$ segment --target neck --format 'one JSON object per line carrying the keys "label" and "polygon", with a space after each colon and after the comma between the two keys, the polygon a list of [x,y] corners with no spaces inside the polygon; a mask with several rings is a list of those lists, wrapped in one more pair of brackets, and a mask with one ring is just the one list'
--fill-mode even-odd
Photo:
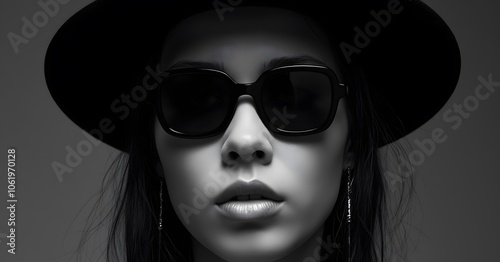
{"label": "neck", "polygon": [[[290,253],[285,255],[283,258],[273,261],[274,262],[293,262],[316,261],[325,261],[331,253],[332,254],[334,247],[335,249],[334,243],[330,243],[332,240],[331,236],[324,242],[322,238],[323,230],[323,225],[319,230],[315,232],[312,237],[307,240],[297,248]],[[194,262],[226,262],[204,246],[194,239],[193,240],[193,250]],[[324,255],[320,252],[323,247],[326,252]]]}

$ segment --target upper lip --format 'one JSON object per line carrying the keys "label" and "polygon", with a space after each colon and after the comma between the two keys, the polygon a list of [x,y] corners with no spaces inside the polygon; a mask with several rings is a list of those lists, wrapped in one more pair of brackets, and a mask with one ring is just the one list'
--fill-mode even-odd
{"label": "upper lip", "polygon": [[228,201],[234,197],[240,196],[251,195],[260,195],[264,198],[279,202],[285,200],[280,196],[268,186],[264,183],[258,180],[253,180],[249,182],[245,182],[240,180],[235,182],[226,188],[221,194],[217,196],[216,201],[217,205],[224,203]]}

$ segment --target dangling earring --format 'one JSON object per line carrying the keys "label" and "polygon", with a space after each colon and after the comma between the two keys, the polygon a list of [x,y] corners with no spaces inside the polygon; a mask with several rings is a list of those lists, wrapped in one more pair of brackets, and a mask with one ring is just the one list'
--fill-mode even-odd
{"label": "dangling earring", "polygon": [[163,182],[161,178],[160,179],[160,204],[159,217],[158,228],[159,232],[158,241],[158,262],[161,262],[161,239],[162,233],[161,235],[162,229],[162,222],[163,196],[162,198],[163,190]]}
{"label": "dangling earring", "polygon": [[348,233],[347,240],[347,262],[351,262],[351,195],[352,189],[351,182],[352,184],[351,177],[351,169],[349,166],[347,169],[347,229]]}

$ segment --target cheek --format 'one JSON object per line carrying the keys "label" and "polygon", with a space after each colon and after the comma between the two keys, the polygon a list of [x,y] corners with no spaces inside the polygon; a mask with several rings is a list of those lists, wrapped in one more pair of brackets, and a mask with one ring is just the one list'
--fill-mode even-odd
{"label": "cheek", "polygon": [[332,210],[337,198],[340,184],[343,166],[343,143],[338,144],[333,141],[328,141],[336,146],[326,146],[331,143],[325,143],[322,145],[310,145],[299,147],[283,147],[282,161],[280,161],[287,170],[288,177],[283,179],[282,185],[293,201],[290,201],[290,206],[296,214],[305,215],[304,219],[312,219],[309,216],[316,214],[318,219],[326,215]]}
{"label": "cheek", "polygon": [[208,190],[209,195],[204,192],[207,184],[210,184],[211,180],[210,172],[217,169],[220,159],[220,153],[216,154],[216,146],[212,143],[200,143],[200,141],[193,142],[185,139],[181,139],[173,137],[165,132],[157,122],[155,126],[155,141],[166,182],[171,203],[178,216],[185,225],[196,217],[187,218],[185,214],[179,213],[182,206],[186,206],[193,207],[197,203],[196,194],[197,190],[205,193],[197,195],[208,195],[210,198],[210,193],[220,193],[212,190]]}
{"label": "cheek", "polygon": [[330,200],[336,198],[341,177],[342,172],[343,150],[334,150],[321,146],[307,146],[293,147],[285,145],[277,147],[276,151],[282,151],[282,153],[277,152],[276,157],[278,161],[275,162],[282,167],[277,168],[283,176],[279,178],[281,189],[286,191],[290,198],[294,200],[292,204],[297,205],[296,208],[301,209],[311,207],[318,208]]}

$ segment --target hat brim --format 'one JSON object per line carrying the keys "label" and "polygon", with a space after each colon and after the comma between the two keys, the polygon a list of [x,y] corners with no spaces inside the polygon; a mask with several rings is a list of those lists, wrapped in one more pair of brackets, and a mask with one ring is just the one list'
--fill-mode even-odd
{"label": "hat brim", "polygon": [[[455,89],[460,73],[460,52],[455,38],[446,23],[433,11],[420,1],[337,1],[334,7],[326,1],[282,1],[239,1],[240,5],[269,6],[280,7],[298,11],[315,19],[326,26],[335,23],[342,23],[344,30],[328,31],[335,38],[355,49],[348,56],[363,66],[368,81],[379,97],[375,102],[375,108],[382,119],[391,129],[395,140],[408,134],[427,122],[443,107]],[[71,17],[58,31],[49,45],[45,60],[45,74],[47,85],[54,100],[64,113],[80,127],[110,145],[123,151],[129,118],[127,113],[134,105],[128,105],[128,109],[121,107],[122,95],[130,95],[133,88],[145,74],[151,53],[162,40],[165,33],[182,19],[204,10],[214,10],[213,1],[188,0],[178,1],[142,1],[139,5],[133,1],[104,1],[91,3]],[[400,3],[400,12],[392,15],[387,25],[377,20],[374,14],[387,8],[389,2]],[[357,45],[361,37],[370,40],[367,45]],[[393,141],[383,141],[382,146]],[[111,124],[115,129],[109,131]],[[360,37],[360,30],[365,36]],[[379,29],[374,25],[378,22]]]}

